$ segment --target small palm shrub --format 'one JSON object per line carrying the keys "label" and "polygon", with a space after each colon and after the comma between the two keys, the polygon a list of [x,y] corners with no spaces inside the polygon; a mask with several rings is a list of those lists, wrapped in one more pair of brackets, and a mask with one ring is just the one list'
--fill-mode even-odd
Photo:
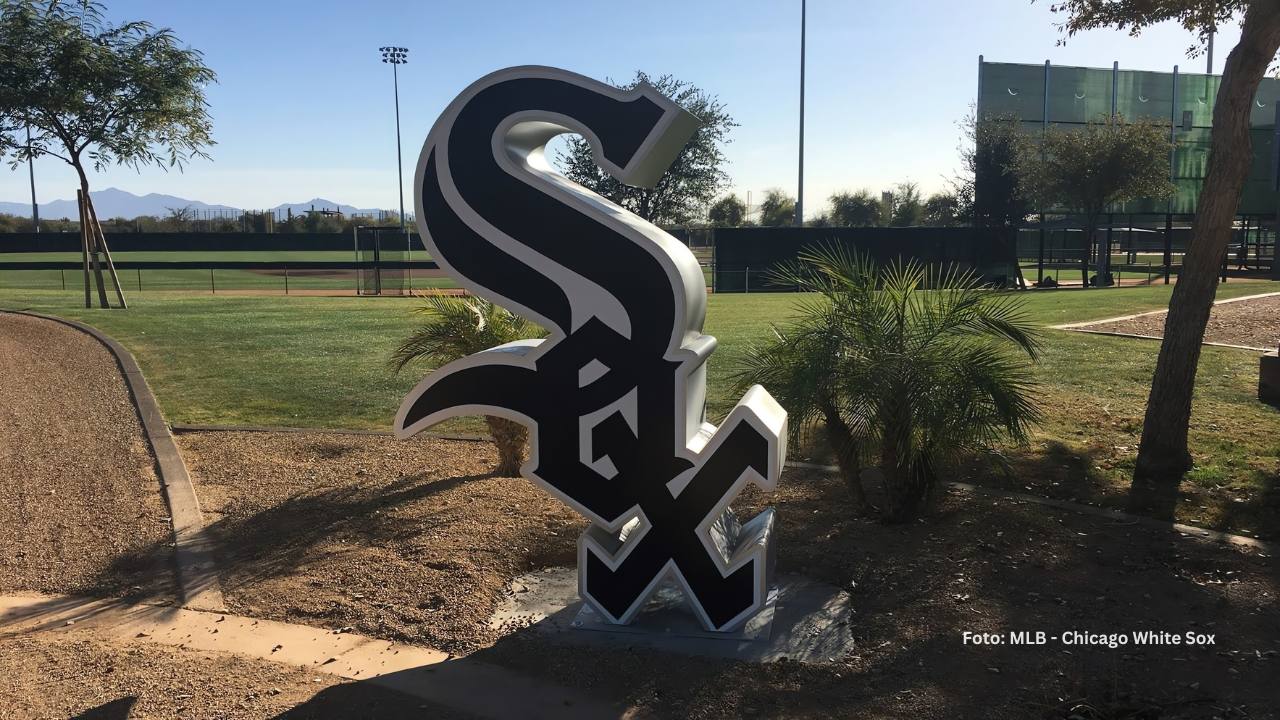
{"label": "small palm shrub", "polygon": [[[411,364],[424,363],[437,367],[452,361],[509,342],[544,335],[539,326],[483,298],[473,297],[464,298],[440,296],[425,296],[423,305],[414,311],[426,317],[426,321],[395,349],[390,363],[397,372]],[[499,463],[494,473],[504,476],[517,476],[524,458],[528,431],[522,424],[497,416],[486,416],[485,420],[499,455]]]}
{"label": "small palm shrub", "polygon": [[881,267],[839,247],[805,250],[796,264],[773,272],[774,282],[810,293],[799,302],[797,318],[785,327],[775,327],[773,340],[749,352],[733,377],[740,391],[760,383],[787,409],[795,441],[818,430],[829,446],[857,507],[866,508],[861,472],[875,467],[883,479],[883,519],[898,522],[916,517],[934,493],[941,472],[974,453],[991,454],[999,441],[1025,441],[1030,426],[1039,419],[1028,365],[1037,358],[1038,342],[1016,294],[988,289],[972,273],[955,270],[932,271],[912,260]]}

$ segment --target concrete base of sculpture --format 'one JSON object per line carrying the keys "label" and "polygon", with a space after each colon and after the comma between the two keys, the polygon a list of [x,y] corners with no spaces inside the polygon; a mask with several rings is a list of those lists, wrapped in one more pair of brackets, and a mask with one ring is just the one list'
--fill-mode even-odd
{"label": "concrete base of sculpture", "polygon": [[489,623],[504,634],[521,630],[536,632],[549,642],[621,648],[639,648],[689,655],[722,657],[751,662],[792,661],[819,663],[836,661],[855,648],[851,637],[849,596],[841,589],[799,576],[778,575],[776,588],[770,591],[768,605],[734,632],[720,633],[706,631],[685,602],[677,586],[670,584],[660,589],[629,625],[612,624],[579,599],[576,570],[570,568],[552,568],[515,579],[510,592]]}
{"label": "concrete base of sculpture", "polygon": [[1280,353],[1273,351],[1262,355],[1260,360],[1258,396],[1260,401],[1275,407],[1280,407]]}
{"label": "concrete base of sculpture", "polygon": [[583,602],[572,623],[572,627],[583,630],[634,635],[680,637],[736,642],[769,641],[779,593],[777,588],[770,588],[765,607],[734,631],[718,632],[706,630],[694,615],[678,586],[669,581],[657,589],[649,601],[629,624],[612,623],[588,604]]}

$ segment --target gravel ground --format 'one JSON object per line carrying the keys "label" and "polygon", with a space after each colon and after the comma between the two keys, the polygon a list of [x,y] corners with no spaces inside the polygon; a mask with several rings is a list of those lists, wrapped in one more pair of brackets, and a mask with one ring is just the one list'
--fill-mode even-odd
{"label": "gravel ground", "polygon": [[290,666],[211,653],[152,646],[115,646],[96,641],[23,637],[0,638],[0,717],[16,720],[59,720],[73,716],[101,720],[137,720],[177,718],[234,720],[268,718],[456,718],[460,715],[427,706],[422,701],[389,691]]}
{"label": "gravel ground", "polygon": [[575,542],[583,523],[575,513],[524,479],[491,476],[497,455],[490,444],[422,438],[401,442],[390,437],[313,433],[193,432],[176,436],[195,482],[208,525],[216,540],[224,594],[233,613],[331,628],[350,626],[360,633],[421,644],[460,654],[493,641],[488,620],[508,579],[531,569],[574,562]]}
{"label": "gravel ground", "polygon": [[[366,634],[433,645],[619,701],[657,717],[1025,718],[1111,717],[1280,719],[1280,688],[1274,681],[1280,658],[1280,564],[1266,553],[1205,544],[1170,532],[965,493],[949,493],[931,516],[911,525],[887,526],[851,515],[840,482],[828,476],[790,470],[772,497],[751,490],[738,503],[747,513],[771,503],[779,509],[778,572],[804,574],[851,591],[855,652],[822,666],[786,662],[754,665],[631,650],[602,651],[558,644],[527,630],[495,638],[484,624],[512,577],[540,567],[571,564],[580,520],[527,481],[485,476],[496,457],[485,444],[312,433],[215,433],[179,436],[207,507],[217,511],[226,590],[237,612],[331,627],[351,624]],[[1147,630],[1214,634],[1213,646],[1014,645],[965,645],[963,632],[1043,631],[1054,636],[1072,630],[1113,635]]]}
{"label": "gravel ground", "polygon": [[[1214,305],[1205,334],[1205,341],[1274,349],[1280,344],[1280,295],[1265,298]],[[1159,337],[1163,335],[1166,312],[1122,321],[1087,325],[1086,329],[1136,334]]]}
{"label": "gravel ground", "polygon": [[174,597],[168,513],[154,469],[154,462],[121,374],[111,354],[92,337],[52,321],[0,313],[0,590],[30,590],[66,594],[143,595],[164,601]]}

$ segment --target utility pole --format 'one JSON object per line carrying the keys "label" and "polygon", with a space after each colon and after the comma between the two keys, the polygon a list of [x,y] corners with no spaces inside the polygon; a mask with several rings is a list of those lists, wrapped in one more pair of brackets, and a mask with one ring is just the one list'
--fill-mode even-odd
{"label": "utility pole", "polygon": [[[35,233],[39,234],[39,217],[34,178],[33,159],[29,153],[28,160],[32,208],[32,220]],[[30,126],[26,125],[26,130],[28,149],[30,152],[31,142]]]}
{"label": "utility pole", "polygon": [[806,19],[806,0],[801,0],[801,37],[800,60],[800,90],[798,184],[797,198],[795,210],[795,226],[799,227],[803,226],[804,174],[804,127],[805,93],[805,63]]}
{"label": "utility pole", "polygon": [[1213,74],[1213,59],[1214,37],[1216,32],[1216,28],[1211,28],[1209,31],[1207,41],[1207,50],[1206,54],[1207,58],[1207,65],[1206,74],[1211,75]]}

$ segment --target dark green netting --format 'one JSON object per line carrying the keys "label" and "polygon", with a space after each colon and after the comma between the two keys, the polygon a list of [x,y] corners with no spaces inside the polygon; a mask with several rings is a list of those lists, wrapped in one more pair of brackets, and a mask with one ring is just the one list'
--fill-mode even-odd
{"label": "dark green netting", "polygon": [[[1192,73],[1167,73],[1058,66],[1035,65],[983,62],[980,67],[978,113],[981,117],[1016,116],[1027,134],[1038,135],[1045,127],[1045,108],[1049,125],[1078,126],[1115,111],[1129,119],[1148,118],[1172,125],[1176,147],[1172,157],[1171,178],[1178,190],[1170,200],[1139,200],[1114,209],[1116,213],[1194,214],[1207,163],[1214,101],[1221,76]],[[1251,113],[1253,160],[1239,210],[1241,214],[1275,214],[1280,206],[1280,195],[1273,190],[1275,113],[1280,96],[1280,79],[1263,78]]]}

